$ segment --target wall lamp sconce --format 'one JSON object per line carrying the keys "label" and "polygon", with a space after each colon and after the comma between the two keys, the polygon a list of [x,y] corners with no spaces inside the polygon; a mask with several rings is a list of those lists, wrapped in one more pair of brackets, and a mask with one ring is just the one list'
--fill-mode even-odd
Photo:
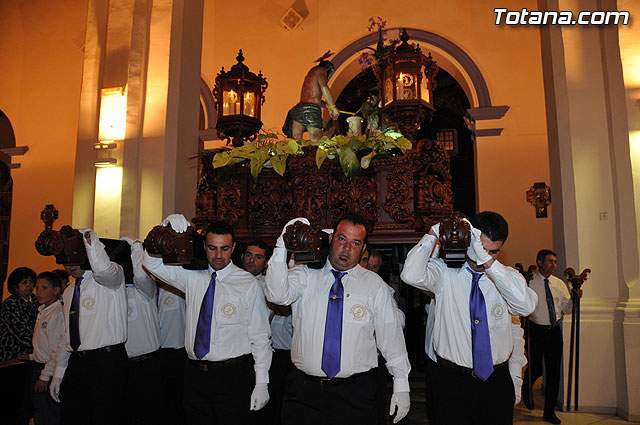
{"label": "wall lamp sconce", "polygon": [[535,182],[533,186],[526,192],[526,200],[535,208],[536,214],[536,218],[546,218],[548,215],[547,211],[547,207],[551,204],[551,194],[550,187],[543,182]]}
{"label": "wall lamp sconce", "polygon": [[101,141],[94,144],[94,148],[96,151],[96,158],[94,162],[95,167],[101,168],[108,167],[114,167],[117,163],[117,159],[111,156],[111,151],[117,147],[117,144],[111,140],[106,141]]}

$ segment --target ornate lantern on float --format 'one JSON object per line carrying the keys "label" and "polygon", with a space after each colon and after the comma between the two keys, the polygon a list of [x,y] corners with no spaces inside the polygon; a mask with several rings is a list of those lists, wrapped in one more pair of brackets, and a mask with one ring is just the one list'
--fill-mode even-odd
{"label": "ornate lantern on float", "polygon": [[261,107],[265,100],[264,94],[268,85],[261,72],[257,75],[250,71],[243,63],[245,59],[240,49],[237,58],[238,63],[232,66],[230,71],[225,71],[223,67],[216,77],[213,91],[217,112],[217,122],[216,126],[218,137],[223,140],[227,140],[228,145],[230,141],[234,147],[242,146],[244,142],[254,140],[262,126],[261,117]]}
{"label": "ornate lantern on float", "polygon": [[379,64],[378,76],[381,86],[380,92],[382,104],[381,117],[388,124],[396,124],[402,133],[412,139],[424,119],[435,110],[433,104],[433,91],[436,87],[435,78],[439,68],[431,56],[424,56],[419,46],[414,47],[408,43],[409,37],[405,28],[400,37],[401,43],[384,59]]}

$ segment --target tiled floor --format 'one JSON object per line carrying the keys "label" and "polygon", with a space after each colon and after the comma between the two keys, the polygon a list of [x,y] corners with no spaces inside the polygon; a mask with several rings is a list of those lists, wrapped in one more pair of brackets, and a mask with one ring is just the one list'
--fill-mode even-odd
{"label": "tiled floor", "polygon": [[[416,370],[412,370],[410,378],[411,392],[411,409],[406,421],[401,422],[406,425],[427,425],[424,385],[424,374]],[[557,416],[561,419],[563,425],[588,425],[592,424],[605,425],[640,425],[640,422],[628,422],[617,416],[611,415],[591,413],[571,412],[557,412]],[[527,425],[548,424],[542,418],[542,408],[544,401],[540,388],[540,382],[539,380],[534,390],[535,399],[534,404],[539,407],[530,412],[521,402],[515,409],[514,421],[514,425]],[[386,423],[392,424],[390,420]]]}

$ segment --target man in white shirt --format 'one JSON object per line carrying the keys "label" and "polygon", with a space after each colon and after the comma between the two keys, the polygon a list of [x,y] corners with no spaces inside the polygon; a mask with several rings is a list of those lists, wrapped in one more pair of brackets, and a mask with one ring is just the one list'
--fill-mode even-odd
{"label": "man in white shirt", "polygon": [[61,339],[56,356],[56,364],[50,391],[53,398],[61,402],[63,422],[67,424],[109,424],[122,423],[123,417],[127,356],[124,345],[127,338],[127,307],[124,272],[122,267],[108,258],[104,245],[93,230],[81,230],[91,270],[83,270],[78,266],[64,266],[75,280],[64,292],[63,299],[66,338]]}
{"label": "man in white shirt", "polygon": [[183,292],[157,279],[158,293],[158,308],[161,342],[159,361],[162,372],[161,377],[162,404],[161,409],[162,417],[161,424],[172,425],[182,425],[185,421],[185,417],[183,405],[184,383],[184,366],[188,358],[184,347],[185,343],[185,317],[186,309],[185,296]]}
{"label": "man in white shirt", "polygon": [[[145,254],[143,265],[159,279],[184,292],[186,297],[186,316],[185,347],[190,360],[185,367],[185,411],[187,423],[196,424],[211,423],[232,424],[248,424],[251,410],[260,410],[268,401],[268,372],[271,361],[270,333],[267,308],[263,294],[254,276],[231,263],[231,256],[235,246],[232,227],[223,222],[213,222],[205,230],[205,251],[209,265],[208,270],[188,270],[178,266],[165,266],[161,258],[155,258]],[[181,215],[175,214],[170,216],[161,224],[170,226],[178,233],[186,232],[189,222]]]}
{"label": "man in white shirt", "polygon": [[[271,341],[273,351],[272,362],[269,371],[269,389],[270,399],[266,406],[258,414],[258,422],[264,425],[281,425],[281,418],[282,403],[285,387],[285,378],[293,366],[290,353],[293,328],[292,330],[291,310],[289,306],[280,306],[267,302],[270,311]],[[264,292],[265,278],[264,274],[270,254],[270,247],[263,240],[253,240],[248,243],[242,256],[242,267],[255,276]]]}
{"label": "man in white shirt", "polygon": [[[376,395],[377,415],[377,424],[386,425],[387,413],[386,405],[387,401],[387,384],[392,378],[386,369],[384,358],[378,351],[378,367],[376,371],[377,389]],[[363,267],[379,275],[382,262],[381,253],[374,249],[370,249],[362,255],[368,257]],[[389,291],[394,298],[396,312],[403,328],[405,324],[405,315],[398,306],[395,291],[389,283]],[[362,267],[363,261],[361,257],[360,264]]]}
{"label": "man in white shirt", "polygon": [[[530,391],[533,384],[542,374],[542,362],[544,358],[544,368],[546,376],[545,393],[545,401],[543,417],[546,421],[555,424],[560,424],[561,420],[555,415],[555,408],[558,397],[560,382],[561,363],[563,351],[563,341],[561,327],[561,320],[564,315],[572,311],[572,300],[566,284],[561,280],[553,275],[557,265],[557,256],[555,252],[543,248],[537,255],[537,261],[538,270],[529,283],[529,287],[537,294],[539,302],[534,311],[529,317],[530,331],[529,340],[531,357],[528,364],[531,369],[531,381],[529,381],[529,372],[525,374],[523,386],[523,397],[525,405],[531,410],[534,406],[532,396]],[[577,296],[583,295],[581,289]]]}
{"label": "man in white shirt", "polygon": [[288,269],[286,261],[287,251],[284,246],[283,235],[289,225],[298,220],[308,223],[305,219],[295,219],[285,225],[269,263],[266,276],[266,295],[268,300],[279,305],[292,305],[293,333],[291,356],[294,367],[289,375],[282,413],[283,424],[355,424],[370,425],[376,422],[375,393],[375,370],[378,365],[377,348],[382,353],[394,381],[394,390],[391,400],[390,415],[396,412],[394,424],[408,413],[410,405],[408,375],[410,368],[401,326],[391,294],[385,282],[376,274],[363,268],[358,264],[366,244],[367,231],[364,219],[359,214],[348,214],[337,223],[331,236],[329,258],[321,269],[313,269],[303,265]]}
{"label": "man in white shirt", "polygon": [[141,241],[126,237],[120,238],[130,244],[133,273],[133,282],[126,282],[126,288],[128,307],[128,338],[125,345],[129,361],[126,397],[128,423],[139,425],[147,424],[156,425],[161,421],[161,411],[156,405],[161,396],[161,385],[158,352],[161,345],[157,303],[157,287],[154,281],[144,270],[142,266],[144,251]]}
{"label": "man in white shirt", "polygon": [[497,257],[508,235],[508,225],[501,215],[491,212],[483,212],[476,215],[472,221],[472,232],[471,243],[467,251],[467,263],[460,268],[448,268],[442,259],[430,256],[438,239],[439,225],[435,225],[409,253],[401,275],[403,281],[419,289],[432,292],[436,298],[428,314],[434,314],[432,344],[437,360],[435,385],[437,389],[436,417],[444,423],[497,425],[513,423],[514,389],[508,366],[508,361],[513,350],[513,339],[510,314],[527,315],[535,308],[537,297],[526,285],[524,279],[517,271],[498,262]]}

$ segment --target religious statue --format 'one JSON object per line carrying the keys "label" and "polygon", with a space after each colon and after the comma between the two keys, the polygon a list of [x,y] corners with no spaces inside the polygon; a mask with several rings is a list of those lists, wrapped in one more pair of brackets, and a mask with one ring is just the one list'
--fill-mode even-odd
{"label": "religious statue", "polygon": [[[301,91],[300,102],[290,109],[288,113],[282,129],[286,136],[297,140],[301,138],[304,131],[307,130],[312,141],[318,141],[322,136],[322,107],[326,107],[333,120],[338,119],[339,113],[327,83],[331,75],[335,70],[333,63],[326,59],[333,54],[328,50],[322,57],[315,61],[319,64],[315,66],[306,74]],[[325,101],[321,101],[324,96]]]}

